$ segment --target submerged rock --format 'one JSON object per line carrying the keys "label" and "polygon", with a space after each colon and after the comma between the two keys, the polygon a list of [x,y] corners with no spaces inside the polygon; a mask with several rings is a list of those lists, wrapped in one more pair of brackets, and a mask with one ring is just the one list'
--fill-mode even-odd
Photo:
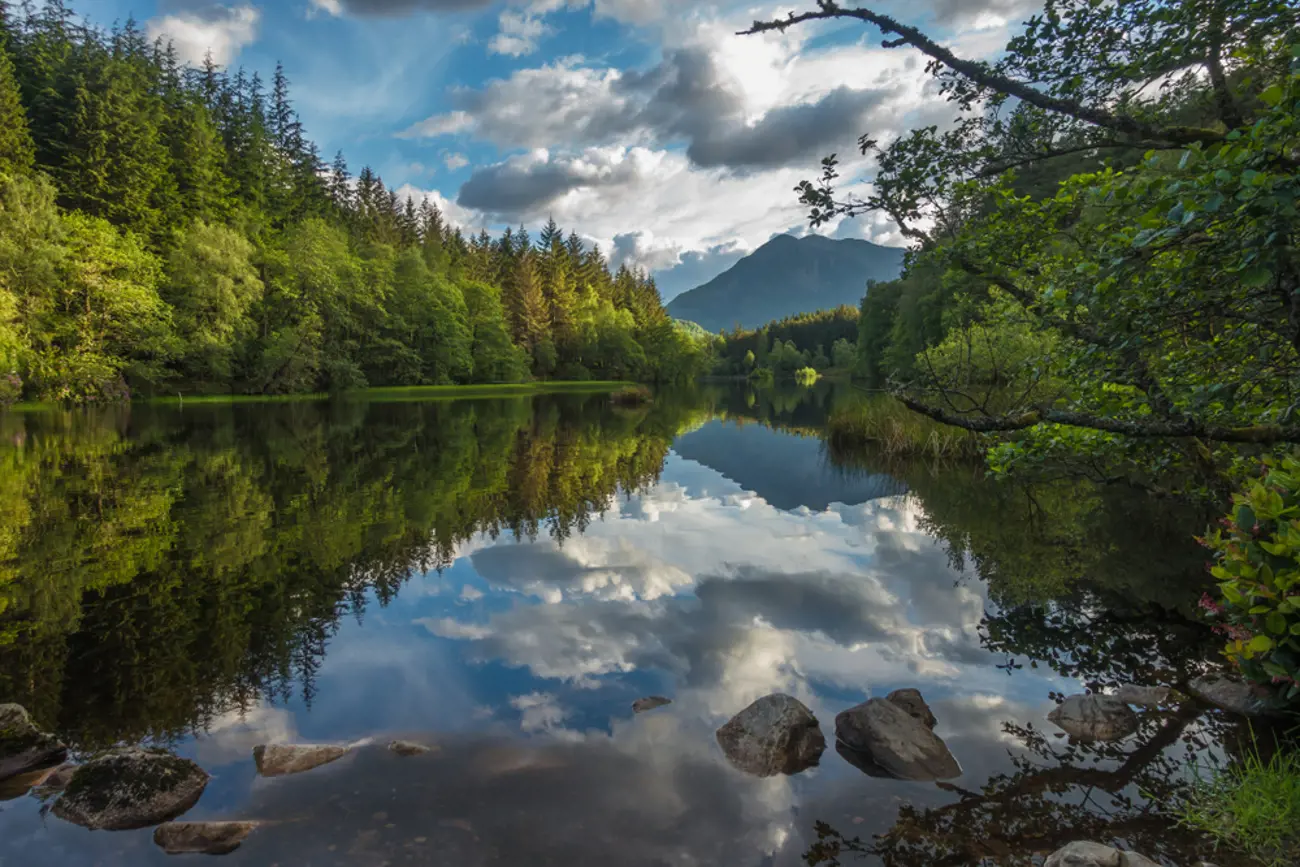
{"label": "submerged rock", "polygon": [[1155,708],[1170,701],[1171,689],[1166,686],[1142,686],[1127,684],[1120,687],[1115,694],[1115,698],[1130,705],[1147,708]]}
{"label": "submerged rock", "polygon": [[429,753],[436,748],[410,741],[404,740],[393,740],[388,745],[388,750],[400,756],[407,757]]}
{"label": "submerged rock", "polygon": [[638,699],[632,703],[632,708],[635,714],[643,713],[672,703],[671,699],[661,696],[649,696]]}
{"label": "submerged rock", "polygon": [[885,699],[900,707],[916,720],[932,731],[937,723],[937,719],[919,691],[911,688],[892,691]]}
{"label": "submerged rock", "polygon": [[1135,852],[1124,852],[1109,846],[1091,842],[1072,842],[1049,856],[1045,862],[1043,867],[1160,867],[1156,863]]}
{"label": "submerged rock", "polygon": [[234,851],[259,824],[255,821],[219,821],[215,822],[169,822],[158,827],[154,834],[154,842],[168,854],[199,854],[222,855]]}
{"label": "submerged rock", "polygon": [[8,801],[24,796],[30,791],[39,786],[55,771],[54,767],[36,770],[10,777],[0,782],[0,801]]}
{"label": "submerged rock", "polygon": [[27,710],[19,704],[0,704],[0,780],[58,764],[67,757],[67,747],[51,735],[42,731],[33,723]]}
{"label": "submerged rock", "polygon": [[1223,674],[1213,674],[1194,678],[1188,684],[1189,691],[1198,698],[1225,710],[1245,716],[1264,716],[1276,714],[1282,709],[1282,703],[1272,692],[1265,687],[1250,683],[1235,675]]}
{"label": "submerged rock", "polygon": [[716,732],[717,740],[731,763],[740,770],[761,777],[796,774],[818,764],[826,745],[817,719],[807,707],[793,697],[782,694],[772,694],[759,699],[740,712]]}
{"label": "submerged rock", "polygon": [[49,771],[41,783],[32,790],[32,794],[41,798],[48,798],[64,791],[70,784],[75,774],[81,766],[70,763],[66,763]]}
{"label": "submerged rock", "polygon": [[340,758],[348,752],[347,747],[336,745],[260,745],[254,748],[253,753],[258,773],[264,777],[273,777],[301,773],[334,761]]}
{"label": "submerged rock", "polygon": [[928,728],[924,721],[913,716],[897,704],[887,699],[875,698],[837,714],[835,729],[841,755],[869,775],[916,781],[951,779],[962,775],[960,766],[943,741]]}
{"label": "submerged rock", "polygon": [[1133,734],[1138,728],[1138,717],[1127,703],[1116,696],[1094,695],[1070,695],[1047,718],[1078,741],[1085,742],[1118,740]]}
{"label": "submerged rock", "polygon": [[176,818],[197,802],[210,777],[195,763],[160,750],[128,748],[106,754],[78,768],[63,794],[54,804],[53,811],[56,816],[93,830],[125,830],[150,826]]}

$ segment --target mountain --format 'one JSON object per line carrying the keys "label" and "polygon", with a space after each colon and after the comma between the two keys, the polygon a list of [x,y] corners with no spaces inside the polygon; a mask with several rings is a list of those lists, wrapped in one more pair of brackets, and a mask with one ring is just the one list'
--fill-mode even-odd
{"label": "mountain", "polygon": [[867,280],[888,281],[899,277],[905,251],[855,239],[832,239],[814,234],[798,238],[791,235],[778,235],[707,283],[676,297],[666,307],[673,318],[694,321],[712,332],[726,330],[737,324],[750,329],[783,317],[848,304],[856,306],[864,295]]}

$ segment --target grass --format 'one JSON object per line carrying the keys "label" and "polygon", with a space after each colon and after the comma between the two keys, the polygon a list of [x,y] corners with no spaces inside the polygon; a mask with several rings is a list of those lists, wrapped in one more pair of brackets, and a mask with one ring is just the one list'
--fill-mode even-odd
{"label": "grass", "polygon": [[491,398],[511,397],[558,393],[603,393],[612,392],[628,384],[620,381],[558,381],[542,382],[458,385],[383,387],[344,392],[333,395],[320,393],[277,395],[206,395],[150,398],[143,402],[164,405],[191,404],[195,405],[245,403],[310,401],[326,400],[332,398],[378,400],[384,401]]}
{"label": "grass", "polygon": [[1280,748],[1266,763],[1253,748],[1238,763],[1225,768],[1211,768],[1206,774],[1201,767],[1194,767],[1197,775],[1192,794],[1179,806],[1178,819],[1184,825],[1208,835],[1217,845],[1240,851],[1268,867],[1300,864],[1300,752]]}
{"label": "grass", "polygon": [[954,459],[978,458],[984,454],[984,441],[979,435],[962,429],[942,424],[910,410],[891,397],[881,395],[871,397],[834,412],[827,423],[827,439],[832,448],[841,451],[859,448],[874,448],[891,457],[922,457]]}

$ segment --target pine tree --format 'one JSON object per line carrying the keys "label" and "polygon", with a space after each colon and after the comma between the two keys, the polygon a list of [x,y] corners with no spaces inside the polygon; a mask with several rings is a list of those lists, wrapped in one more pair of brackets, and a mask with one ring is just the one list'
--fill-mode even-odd
{"label": "pine tree", "polygon": [[5,45],[0,42],[0,175],[25,173],[31,169],[35,158],[34,146],[29,132],[26,112],[22,103],[14,70]]}
{"label": "pine tree", "polygon": [[514,269],[509,279],[503,301],[510,320],[512,338],[517,345],[531,353],[538,345],[547,332],[547,313],[546,304],[538,278],[533,253],[526,251],[515,258]]}

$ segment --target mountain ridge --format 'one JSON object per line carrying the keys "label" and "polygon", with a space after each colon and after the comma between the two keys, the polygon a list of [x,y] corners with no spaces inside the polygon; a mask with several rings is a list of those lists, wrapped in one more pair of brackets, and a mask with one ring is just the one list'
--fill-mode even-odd
{"label": "mountain ridge", "polygon": [[867,280],[895,280],[901,272],[905,249],[881,246],[861,239],[833,239],[818,235],[796,236],[785,234],[775,236],[713,279],[672,299],[665,307],[672,317],[696,322],[713,333],[737,326],[750,329],[787,316],[848,304],[856,306],[865,293]]}

